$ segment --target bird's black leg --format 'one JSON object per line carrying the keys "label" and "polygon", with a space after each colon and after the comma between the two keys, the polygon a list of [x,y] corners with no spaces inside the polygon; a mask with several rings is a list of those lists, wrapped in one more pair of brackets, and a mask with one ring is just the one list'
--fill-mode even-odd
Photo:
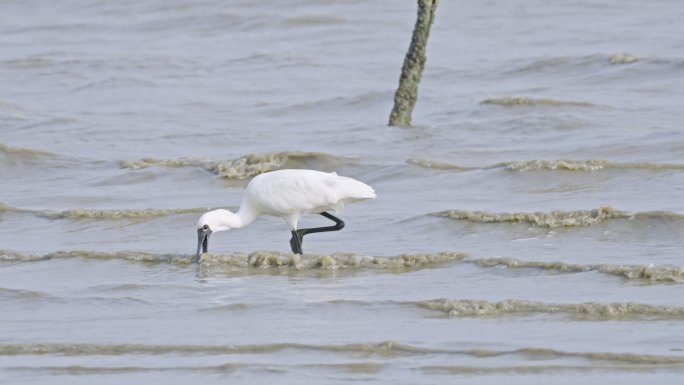
{"label": "bird's black leg", "polygon": [[298,254],[303,254],[302,248],[303,240],[304,235],[311,233],[334,231],[338,231],[344,228],[345,224],[342,220],[326,212],[324,212],[319,214],[335,222],[335,226],[330,226],[314,228],[300,229],[292,232],[293,235],[290,241],[293,253]]}
{"label": "bird's black leg", "polygon": [[292,237],[290,241],[291,246],[292,250],[293,253],[302,255],[303,254],[301,246],[303,235],[297,231],[292,230]]}

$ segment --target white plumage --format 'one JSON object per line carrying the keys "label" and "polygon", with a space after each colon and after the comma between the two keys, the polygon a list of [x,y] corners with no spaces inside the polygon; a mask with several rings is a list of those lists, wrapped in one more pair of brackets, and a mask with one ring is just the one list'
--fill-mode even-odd
{"label": "white plumage", "polygon": [[[270,215],[284,218],[292,231],[294,240],[300,216],[306,214],[321,214],[338,223],[338,228],[320,228],[314,232],[339,230],[345,225],[342,221],[325,212],[330,211],[338,211],[351,202],[377,198],[373,188],[357,180],[332,173],[301,169],[299,170],[279,170],[258,175],[247,185],[240,208],[236,213],[221,209],[208,212],[202,215],[198,222],[198,247],[197,256],[199,256],[200,247],[204,244],[204,253],[207,249],[209,235],[214,232],[244,227],[262,215]],[[303,235],[313,229],[299,230],[299,251],[293,246],[293,251],[301,253],[301,242]]]}

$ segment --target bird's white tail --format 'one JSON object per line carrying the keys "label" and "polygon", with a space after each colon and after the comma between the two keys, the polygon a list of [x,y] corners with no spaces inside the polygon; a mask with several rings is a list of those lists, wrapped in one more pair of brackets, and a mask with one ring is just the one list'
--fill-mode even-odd
{"label": "bird's white tail", "polygon": [[368,199],[375,199],[377,196],[373,188],[366,184],[352,178],[340,176],[336,176],[335,180],[336,190],[340,197],[345,203]]}

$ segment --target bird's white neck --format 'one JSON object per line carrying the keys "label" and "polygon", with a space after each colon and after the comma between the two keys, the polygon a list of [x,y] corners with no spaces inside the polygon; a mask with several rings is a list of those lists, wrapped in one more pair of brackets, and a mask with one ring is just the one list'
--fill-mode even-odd
{"label": "bird's white neck", "polygon": [[235,215],[239,221],[239,226],[234,227],[236,228],[245,227],[251,223],[259,217],[260,213],[256,210],[247,202],[243,201],[238,211]]}
{"label": "bird's white neck", "polygon": [[236,213],[223,209],[219,209],[207,212],[199,219],[198,228],[205,224],[209,225],[209,228],[214,232],[245,227],[255,220],[260,214],[251,205],[243,203],[240,208]]}

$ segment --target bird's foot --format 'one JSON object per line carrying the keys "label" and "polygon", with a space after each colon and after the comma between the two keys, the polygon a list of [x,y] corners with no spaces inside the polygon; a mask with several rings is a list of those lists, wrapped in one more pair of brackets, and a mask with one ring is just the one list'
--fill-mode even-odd
{"label": "bird's foot", "polygon": [[345,224],[342,220],[326,212],[322,212],[321,215],[335,222],[334,226],[300,229],[292,231],[292,238],[290,242],[293,253],[302,255],[303,253],[302,249],[303,239],[304,235],[311,233],[325,232],[334,231],[338,231],[344,228]]}
{"label": "bird's foot", "polygon": [[303,235],[304,237],[305,232],[301,230],[295,230],[297,231],[292,231],[292,237],[290,241],[291,248],[293,253],[302,255],[303,254],[302,247]]}

